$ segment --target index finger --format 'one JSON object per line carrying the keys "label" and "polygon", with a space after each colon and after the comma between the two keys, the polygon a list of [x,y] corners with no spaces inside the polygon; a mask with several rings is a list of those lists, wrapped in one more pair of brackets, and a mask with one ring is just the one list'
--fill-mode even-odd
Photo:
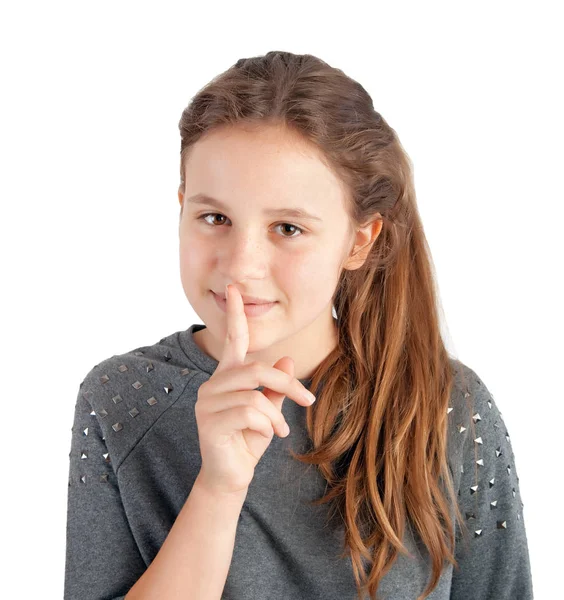
{"label": "index finger", "polygon": [[226,289],[226,336],[222,356],[215,371],[225,370],[231,367],[244,364],[249,345],[249,332],[247,318],[244,309],[244,304],[241,296],[236,287],[232,288],[227,284]]}

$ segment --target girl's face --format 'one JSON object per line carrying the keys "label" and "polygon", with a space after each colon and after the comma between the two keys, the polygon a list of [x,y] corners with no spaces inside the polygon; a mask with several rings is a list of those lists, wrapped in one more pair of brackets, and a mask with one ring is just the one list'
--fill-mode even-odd
{"label": "girl's face", "polygon": [[[246,362],[260,360],[273,364],[285,354],[294,358],[296,378],[306,377],[336,345],[336,327],[332,314],[332,297],[338,281],[342,261],[346,259],[354,244],[344,203],[344,192],[336,178],[315,155],[315,151],[289,131],[267,126],[255,131],[229,127],[213,131],[193,145],[185,170],[185,189],[179,191],[179,200],[182,207],[179,226],[181,280],[187,299],[206,327],[195,335],[208,354],[220,361],[226,333],[226,313],[218,307],[211,290],[224,296],[225,284],[234,284],[240,293],[278,302],[265,315],[247,318],[250,337]],[[304,210],[315,218],[278,213],[284,209]],[[208,200],[194,201],[196,194],[218,199],[222,206]]]}

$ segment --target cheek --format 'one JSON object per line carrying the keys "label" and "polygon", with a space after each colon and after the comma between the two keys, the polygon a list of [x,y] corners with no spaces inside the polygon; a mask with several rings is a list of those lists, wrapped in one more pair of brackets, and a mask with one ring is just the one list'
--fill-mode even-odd
{"label": "cheek", "polygon": [[205,244],[201,242],[194,236],[186,236],[185,238],[181,238],[179,246],[181,270],[197,271],[201,269],[206,261],[210,259],[210,254]]}
{"label": "cheek", "polygon": [[304,303],[312,302],[314,304],[320,303],[324,304],[332,296],[337,282],[338,268],[329,252],[317,253],[308,252],[298,256],[288,257],[284,264],[280,268],[281,277],[285,287],[294,297]]}
{"label": "cheek", "polygon": [[206,263],[209,259],[209,254],[202,244],[198,244],[196,239],[192,237],[191,239],[181,239],[179,245],[179,259],[181,283],[187,298],[195,301],[200,292],[201,283],[203,278],[208,279],[205,275],[210,273],[210,269],[206,267]]}

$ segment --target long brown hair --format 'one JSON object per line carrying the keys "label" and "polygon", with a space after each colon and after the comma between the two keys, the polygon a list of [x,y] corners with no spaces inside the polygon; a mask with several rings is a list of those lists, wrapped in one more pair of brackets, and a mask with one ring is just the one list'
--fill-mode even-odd
{"label": "long brown hair", "polygon": [[[374,599],[379,583],[400,552],[410,555],[402,542],[407,515],[432,557],[433,575],[421,598],[427,597],[436,586],[446,559],[457,566],[454,556],[455,531],[449,512],[453,505],[455,517],[464,528],[447,460],[447,410],[454,378],[454,364],[441,338],[431,257],[417,208],[411,162],[394,131],[374,108],[371,97],[360,84],[313,55],[274,51],[263,56],[241,59],[199,91],[184,110],[179,125],[181,136],[180,186],[184,186],[184,168],[191,147],[205,134],[219,127],[283,125],[320,149],[328,167],[339,177],[348,193],[347,206],[352,231],[379,217],[383,220],[382,229],[360,269],[342,269],[333,300],[337,317],[338,345],[314,371],[310,388],[318,400],[307,411],[307,427],[312,447],[307,454],[291,454],[302,463],[317,465],[327,482],[328,493],[313,504],[332,502],[333,514],[339,513],[346,528],[344,557],[350,552],[359,598],[367,591]],[[371,567],[367,574],[363,560]]]}

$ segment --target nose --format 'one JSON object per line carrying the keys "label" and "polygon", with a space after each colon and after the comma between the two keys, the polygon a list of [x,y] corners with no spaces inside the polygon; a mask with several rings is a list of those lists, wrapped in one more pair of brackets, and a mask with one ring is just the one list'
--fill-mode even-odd
{"label": "nose", "polygon": [[228,281],[240,281],[247,278],[252,279],[260,279],[264,277],[267,271],[269,256],[269,250],[266,246],[265,240],[261,239],[258,232],[253,232],[248,229],[236,232],[234,226],[226,237],[219,242],[219,266]]}

